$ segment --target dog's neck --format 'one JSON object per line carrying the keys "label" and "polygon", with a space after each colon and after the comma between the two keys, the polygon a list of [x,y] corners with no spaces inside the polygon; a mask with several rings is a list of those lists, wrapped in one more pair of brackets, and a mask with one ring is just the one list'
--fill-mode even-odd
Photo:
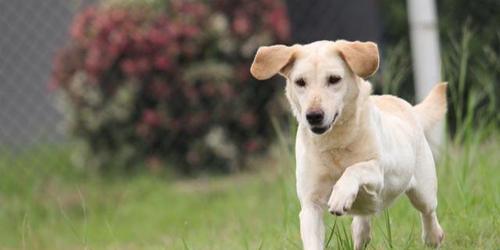
{"label": "dog's neck", "polygon": [[346,104],[341,115],[338,120],[329,131],[322,135],[314,135],[312,132],[305,128],[305,132],[311,144],[320,151],[339,150],[349,150],[349,147],[363,138],[367,134],[370,120],[370,112],[369,97],[373,88],[370,83],[360,78],[355,85],[356,91],[355,96],[350,98],[350,100],[346,100]]}

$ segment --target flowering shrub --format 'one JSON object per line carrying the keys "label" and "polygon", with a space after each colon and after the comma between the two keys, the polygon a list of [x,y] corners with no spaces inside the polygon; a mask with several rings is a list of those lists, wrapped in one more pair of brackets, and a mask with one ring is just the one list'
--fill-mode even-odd
{"label": "flowering shrub", "polygon": [[273,97],[279,85],[258,83],[249,76],[249,68],[253,54],[259,45],[286,41],[288,37],[288,25],[284,7],[279,1],[267,0],[215,0],[209,5],[201,1],[168,1],[162,10],[116,6],[89,7],[76,16],[71,27],[71,40],[68,46],[61,49],[55,59],[51,86],[60,94],[68,131],[80,142],[74,158],[79,164],[105,169],[116,167],[131,168],[143,162],[152,167],[165,165],[178,166],[187,172],[203,169],[230,171],[241,167],[247,155],[264,150],[269,143],[272,131],[267,111],[273,104]]}

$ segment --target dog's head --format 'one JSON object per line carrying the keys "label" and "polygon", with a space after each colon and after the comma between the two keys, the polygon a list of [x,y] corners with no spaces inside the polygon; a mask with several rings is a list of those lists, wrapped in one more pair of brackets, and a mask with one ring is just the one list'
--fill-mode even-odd
{"label": "dog's head", "polygon": [[286,93],[294,114],[299,122],[316,134],[322,134],[329,130],[341,117],[345,107],[355,100],[359,92],[357,85],[361,78],[369,77],[377,71],[379,62],[379,57],[377,45],[371,42],[351,42],[340,40],[335,42],[329,41],[320,41],[304,45],[287,46],[283,45],[265,46],[259,48],[251,68],[252,75],[259,80],[267,79],[279,73],[287,79]]}

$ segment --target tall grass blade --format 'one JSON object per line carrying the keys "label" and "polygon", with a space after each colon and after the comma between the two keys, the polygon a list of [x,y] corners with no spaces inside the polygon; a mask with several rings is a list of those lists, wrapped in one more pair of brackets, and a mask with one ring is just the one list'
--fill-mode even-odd
{"label": "tall grass blade", "polygon": [[330,232],[326,243],[325,246],[325,248],[328,248],[333,237],[335,230],[337,226],[337,217],[334,217],[334,223],[332,227],[330,228]]}

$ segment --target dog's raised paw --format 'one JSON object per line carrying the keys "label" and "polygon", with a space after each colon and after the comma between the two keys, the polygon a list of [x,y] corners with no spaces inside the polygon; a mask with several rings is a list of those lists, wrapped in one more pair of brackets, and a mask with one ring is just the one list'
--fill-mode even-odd
{"label": "dog's raised paw", "polygon": [[345,188],[347,187],[342,188],[334,187],[327,205],[329,211],[332,215],[341,216],[348,212],[350,210],[353,203],[355,199],[358,191],[353,188]]}

